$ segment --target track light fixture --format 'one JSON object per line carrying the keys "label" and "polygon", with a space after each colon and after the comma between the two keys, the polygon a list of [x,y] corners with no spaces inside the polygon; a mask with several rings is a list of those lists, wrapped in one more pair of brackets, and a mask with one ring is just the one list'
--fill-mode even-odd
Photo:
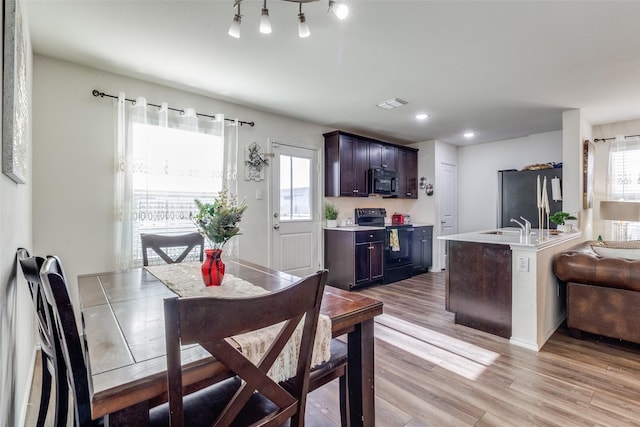
{"label": "track light fixture", "polygon": [[267,0],[264,0],[264,2],[261,14],[260,23],[260,32],[264,34],[270,34],[272,31],[271,25],[269,17],[269,12],[267,8],[266,1]]}
{"label": "track light fixture", "polygon": [[333,12],[340,20],[342,20],[346,18],[349,12],[348,6],[345,4],[341,2],[332,0],[329,0],[329,10]]}
{"label": "track light fixture", "polygon": [[[304,38],[309,37],[310,33],[309,27],[306,21],[306,17],[302,10],[302,3],[308,3],[315,2],[320,0],[281,0],[299,4],[298,23],[298,33],[300,38]],[[242,16],[240,12],[240,4],[245,0],[234,0],[234,9],[237,9],[228,32],[229,35],[235,38],[240,38],[240,26]],[[270,34],[272,30],[267,4],[267,0],[263,0],[263,5],[260,17],[260,22],[259,29],[261,34]],[[342,1],[328,0],[329,10],[335,14],[341,20],[345,18],[348,14],[349,10],[346,4]]]}
{"label": "track light fixture", "polygon": [[236,2],[236,3],[233,8],[237,8],[237,12],[234,16],[233,22],[232,23],[228,31],[229,35],[235,38],[240,38],[240,29],[241,19],[240,6],[240,2]]}
{"label": "track light fixture", "polygon": [[299,6],[299,11],[298,18],[299,22],[298,27],[299,37],[301,38],[305,38],[309,37],[310,33],[310,31],[304,14],[302,11],[302,3],[300,3]]}

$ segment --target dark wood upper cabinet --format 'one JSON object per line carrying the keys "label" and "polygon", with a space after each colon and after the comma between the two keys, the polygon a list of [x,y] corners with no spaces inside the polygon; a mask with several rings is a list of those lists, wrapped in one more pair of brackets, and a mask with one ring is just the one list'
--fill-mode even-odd
{"label": "dark wood upper cabinet", "polygon": [[368,143],[364,140],[357,137],[336,132],[325,134],[325,196],[330,197],[338,197],[342,196],[355,197],[364,197],[368,196],[366,185],[368,165]]}
{"label": "dark wood upper cabinet", "polygon": [[379,168],[387,170],[396,171],[397,169],[397,154],[398,150],[396,147],[372,141],[369,144],[369,168]]}
{"label": "dark wood upper cabinet", "polygon": [[325,133],[325,197],[368,197],[367,184],[367,171],[371,168],[379,168],[398,172],[398,198],[417,198],[417,150],[372,139],[340,131]]}
{"label": "dark wood upper cabinet", "polygon": [[414,149],[405,149],[398,149],[398,198],[410,198],[417,199],[417,192],[418,188],[417,177],[417,151]]}

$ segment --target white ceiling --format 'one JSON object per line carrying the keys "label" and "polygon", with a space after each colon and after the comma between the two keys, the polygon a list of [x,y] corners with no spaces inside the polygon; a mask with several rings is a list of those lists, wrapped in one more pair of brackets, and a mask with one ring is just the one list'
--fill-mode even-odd
{"label": "white ceiling", "polygon": [[[267,0],[274,32],[267,36],[257,32],[262,1],[246,0],[242,5],[242,38],[234,39],[226,34],[233,17],[233,0],[181,1],[153,0],[132,1],[116,0],[25,0],[34,52],[242,104],[343,130],[363,133],[403,144],[435,139],[459,145],[468,144],[461,133],[472,129],[477,135],[472,144],[561,129],[561,111],[580,108],[593,125],[640,118],[640,1],[459,1],[347,0],[351,14],[343,22],[327,11],[328,0],[303,5],[312,35],[306,39],[297,38],[298,5],[278,0]],[[410,102],[395,110],[382,110],[375,105],[394,96]],[[416,112],[427,112],[431,117],[422,123],[413,119]]]}

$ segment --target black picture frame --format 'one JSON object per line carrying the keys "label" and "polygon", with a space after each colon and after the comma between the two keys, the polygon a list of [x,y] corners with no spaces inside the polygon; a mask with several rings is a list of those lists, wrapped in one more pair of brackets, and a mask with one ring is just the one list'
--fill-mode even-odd
{"label": "black picture frame", "polygon": [[27,86],[26,43],[23,30],[23,23],[18,0],[3,0],[4,34],[3,80],[2,145],[2,172],[19,184],[26,184],[28,174],[28,146],[29,142],[28,133],[29,112]]}

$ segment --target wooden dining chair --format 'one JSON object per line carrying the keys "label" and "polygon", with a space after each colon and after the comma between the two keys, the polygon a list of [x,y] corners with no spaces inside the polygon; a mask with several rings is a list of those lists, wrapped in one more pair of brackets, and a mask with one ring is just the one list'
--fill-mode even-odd
{"label": "wooden dining chair", "polygon": [[36,423],[38,427],[44,426],[48,412],[51,395],[52,383],[55,387],[55,400],[53,418],[53,425],[57,427],[66,426],[68,407],[68,388],[65,370],[65,365],[61,351],[61,347],[55,330],[53,309],[46,299],[42,286],[40,275],[40,270],[45,260],[41,257],[31,256],[25,248],[19,248],[17,252],[17,258],[28,285],[37,317],[39,337],[42,358],[41,365],[41,378],[42,383],[38,416]]}
{"label": "wooden dining chair", "polygon": [[61,352],[65,365],[66,380],[68,384],[74,409],[73,427],[85,427],[101,425],[102,420],[92,420],[90,403],[89,374],[86,361],[86,344],[80,335],[62,264],[58,257],[49,256],[44,262],[40,271],[42,287],[47,303],[51,305],[54,316],[55,332],[60,343]]}
{"label": "wooden dining chair", "polygon": [[[162,259],[168,264],[177,263],[182,262],[194,248],[199,247],[199,260],[203,263],[204,241],[204,237],[198,232],[177,235],[141,233],[141,243],[143,255],[143,265],[148,267],[148,249],[152,250]],[[185,248],[177,257],[173,257],[164,250],[168,248]]]}
{"label": "wooden dining chair", "polygon": [[[245,298],[217,298],[211,297],[169,298],[164,301],[168,389],[169,403],[150,410],[150,424],[155,427],[168,425],[175,426],[225,426],[234,425],[279,426],[289,419],[292,426],[303,425],[312,351],[327,272],[319,271],[282,290],[265,295]],[[180,350],[181,345],[199,344],[236,375],[189,395],[183,396],[183,376]],[[295,376],[291,379],[292,388],[288,391],[266,374],[300,322],[304,317],[304,322]],[[257,365],[249,361],[227,338],[277,324],[283,322],[283,327]]]}

